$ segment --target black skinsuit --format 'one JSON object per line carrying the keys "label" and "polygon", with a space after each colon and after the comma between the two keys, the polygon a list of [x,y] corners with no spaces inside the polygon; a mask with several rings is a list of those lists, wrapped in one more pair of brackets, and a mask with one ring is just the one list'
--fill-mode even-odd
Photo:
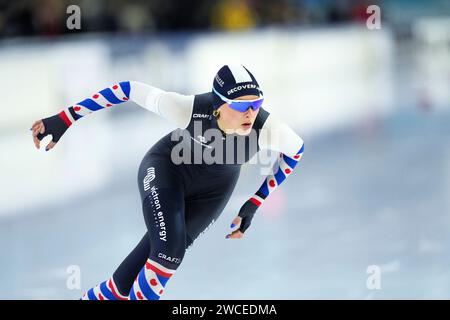
{"label": "black skinsuit", "polygon": [[[194,96],[195,98],[190,122],[186,129],[176,129],[159,140],[145,155],[140,165],[138,173],[138,183],[146,225],[148,230],[140,242],[116,270],[113,276],[120,292],[127,295],[137,275],[149,257],[167,268],[176,269],[182,261],[186,250],[203,231],[220,216],[232,193],[239,177],[241,165],[251,159],[259,150],[257,143],[260,131],[269,114],[261,107],[252,128],[254,132],[246,137],[235,134],[226,134],[219,129],[216,118],[212,114],[213,110],[211,92]],[[206,163],[200,156],[207,147],[212,154],[218,150],[223,146],[223,163]],[[177,150],[176,145],[185,147],[178,155],[190,157],[190,163],[175,164],[173,160],[173,151]],[[227,161],[226,142],[235,141],[232,145],[234,151],[231,155],[232,162]],[[219,139],[208,139],[207,129],[217,129]],[[201,163],[193,162],[200,159]]]}

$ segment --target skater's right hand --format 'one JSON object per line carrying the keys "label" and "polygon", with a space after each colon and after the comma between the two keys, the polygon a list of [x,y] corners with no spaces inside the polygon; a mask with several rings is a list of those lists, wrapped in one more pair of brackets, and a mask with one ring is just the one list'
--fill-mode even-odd
{"label": "skater's right hand", "polygon": [[32,126],[30,130],[32,130],[32,134],[34,143],[37,149],[41,148],[40,147],[40,142],[44,137],[48,135],[52,135],[52,140],[46,147],[46,151],[47,151],[53,148],[68,128],[65,122],[60,118],[58,114],[53,116],[39,120],[35,121]]}

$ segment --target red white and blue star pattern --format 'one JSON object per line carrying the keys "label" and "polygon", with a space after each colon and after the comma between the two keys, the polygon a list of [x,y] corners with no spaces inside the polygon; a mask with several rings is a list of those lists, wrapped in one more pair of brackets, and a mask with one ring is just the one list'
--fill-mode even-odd
{"label": "red white and blue star pattern", "polygon": [[175,271],[165,267],[155,261],[148,259],[145,265],[141,270],[135,280],[128,296],[125,296],[120,293],[112,277],[106,281],[103,282],[90,289],[82,296],[81,300],[159,300],[164,291],[166,284]]}
{"label": "red white and blue star pattern", "polygon": [[128,300],[128,297],[120,294],[114,281],[112,277],[109,279],[101,283],[90,289],[82,296],[81,300]]}
{"label": "red white and blue star pattern", "polygon": [[174,273],[176,271],[163,266],[157,262],[149,258],[144,266],[141,270],[132,286],[129,297],[129,300],[159,300],[164,291],[164,286],[165,288],[167,282]]}
{"label": "red white and blue star pattern", "polygon": [[129,100],[130,96],[130,81],[125,81],[113,85],[94,94],[90,97],[78,103],[63,110],[59,114],[60,117],[66,124],[69,127],[76,121],[84,116],[93,112],[99,110],[111,107],[115,105],[123,103]]}
{"label": "red white and blue star pattern", "polygon": [[288,176],[292,173],[298,162],[301,158],[303,154],[304,149],[304,145],[303,143],[298,152],[292,157],[290,157],[282,153],[281,152],[277,162],[274,166],[274,174],[268,176],[256,193],[250,198],[250,201],[259,207],[264,201],[270,193],[276,189],[286,178]]}

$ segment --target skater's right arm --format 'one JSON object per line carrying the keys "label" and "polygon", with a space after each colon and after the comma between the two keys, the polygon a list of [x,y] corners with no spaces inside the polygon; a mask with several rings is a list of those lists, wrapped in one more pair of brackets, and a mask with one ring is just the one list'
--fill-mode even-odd
{"label": "skater's right arm", "polygon": [[129,100],[134,102],[142,107],[159,115],[173,123],[178,127],[184,129],[189,124],[192,112],[194,99],[194,95],[184,95],[173,92],[168,92],[152,86],[136,81],[125,81],[113,85],[100,91],[95,93],[90,97],[62,110],[56,115],[36,121],[32,124],[33,137],[36,148],[40,148],[40,141],[47,135],[52,135],[52,141],[47,145],[46,150],[50,150],[59,140],[68,128],[75,122],[83,117],[96,111],[112,107],[116,105],[121,104]]}

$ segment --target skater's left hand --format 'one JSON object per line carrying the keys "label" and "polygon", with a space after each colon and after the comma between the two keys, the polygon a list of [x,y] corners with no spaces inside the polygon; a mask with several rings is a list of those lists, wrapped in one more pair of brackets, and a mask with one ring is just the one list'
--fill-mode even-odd
{"label": "skater's left hand", "polygon": [[[244,233],[238,229],[226,235],[226,238],[237,239],[239,239],[243,237]],[[234,228],[236,226],[240,226],[242,219],[241,217],[237,216],[237,218],[236,216],[232,222],[231,227],[232,228]]]}
{"label": "skater's left hand", "polygon": [[243,237],[245,231],[247,230],[251,223],[251,221],[258,208],[254,203],[249,200],[241,207],[238,216],[234,218],[230,227],[233,228],[236,226],[239,228],[226,236],[227,240],[228,238],[235,239],[239,239]]}

